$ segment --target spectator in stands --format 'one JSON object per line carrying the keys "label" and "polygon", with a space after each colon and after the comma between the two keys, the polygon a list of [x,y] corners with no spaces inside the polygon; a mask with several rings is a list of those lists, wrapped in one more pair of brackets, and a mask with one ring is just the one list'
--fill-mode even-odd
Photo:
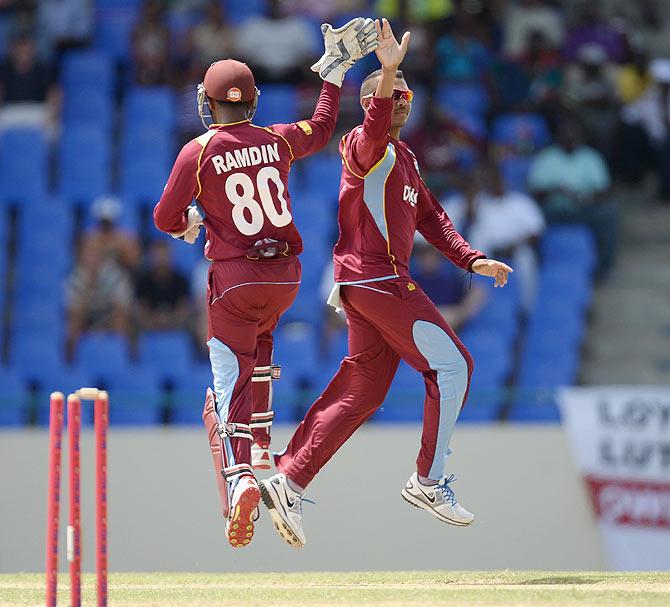
{"label": "spectator in stands", "polygon": [[464,192],[452,195],[445,201],[444,208],[459,232],[465,236],[472,246],[486,251],[491,256],[508,258],[515,269],[515,275],[520,280],[522,308],[527,312],[532,309],[535,297],[537,277],[537,261],[536,244],[545,227],[545,221],[539,205],[527,194],[507,188],[498,164],[488,159],[482,163],[465,180]]}
{"label": "spectator in stands", "polygon": [[129,315],[132,298],[132,285],[126,274],[111,259],[103,257],[102,250],[94,247],[82,248],[78,262],[66,284],[66,301],[68,321],[66,344],[68,358],[71,359],[80,336],[84,331],[97,330],[111,330],[127,335],[129,330]]}
{"label": "spectator in stands", "polygon": [[568,61],[580,60],[580,52],[583,47],[597,45],[602,48],[607,61],[617,63],[623,58],[626,44],[625,36],[622,31],[609,23],[603,16],[602,3],[598,0],[581,0],[578,7],[576,23],[568,30],[563,51],[565,56]]}
{"label": "spectator in stands", "polygon": [[120,200],[112,196],[103,196],[95,200],[91,208],[92,215],[97,221],[97,225],[83,236],[82,249],[86,250],[93,249],[98,257],[109,260],[117,265],[121,270],[131,274],[135,272],[140,262],[140,247],[135,235],[118,227],[117,221],[122,211]]}
{"label": "spectator in stands", "polygon": [[60,107],[60,91],[52,68],[38,59],[36,42],[32,35],[26,31],[20,31],[13,38],[10,45],[7,60],[0,64],[0,130],[15,127],[28,126],[44,128],[52,132],[57,125]]}
{"label": "spectator in stands", "polygon": [[649,67],[653,83],[645,93],[622,110],[623,125],[619,144],[617,148],[619,153],[619,164],[625,177],[633,181],[639,180],[651,169],[658,178],[658,197],[661,201],[670,202],[670,59],[655,59]]}
{"label": "spectator in stands", "polygon": [[138,307],[138,324],[140,330],[185,329],[190,316],[190,293],[188,281],[181,273],[174,268],[171,257],[170,243],[162,238],[152,244],[150,254],[150,265],[140,273],[135,283],[135,291]]}
{"label": "spectator in stands", "polygon": [[617,70],[617,94],[620,101],[624,104],[630,104],[640,97],[653,83],[649,68],[649,61],[648,54],[641,39],[631,38],[628,45],[625,58]]}
{"label": "spectator in stands", "polygon": [[249,64],[258,81],[263,82],[288,83],[300,83],[306,76],[303,66],[308,65],[311,58],[316,58],[317,50],[315,32],[306,19],[298,16],[283,16],[280,9],[280,0],[270,0],[268,15],[252,17],[242,24],[237,31],[235,46],[242,60]]}
{"label": "spectator in stands", "polygon": [[486,301],[486,292],[481,286],[477,285],[468,286],[468,281],[464,272],[449,262],[432,246],[421,237],[416,241],[411,261],[412,267],[412,276],[436,306],[449,325],[456,331],[476,315]]}
{"label": "spectator in stands", "polygon": [[616,76],[614,66],[608,63],[608,56],[604,48],[596,43],[582,45],[577,52],[577,61],[568,66],[565,72],[565,81],[563,98],[565,106],[571,109],[575,115],[579,115],[585,126],[587,139],[604,155],[612,152],[612,137],[617,125],[619,106],[616,87]]}
{"label": "spectator in stands", "polygon": [[587,225],[593,233],[598,253],[598,274],[603,277],[613,264],[616,247],[618,216],[616,208],[608,198],[611,182],[608,167],[602,154],[585,144],[583,127],[574,119],[567,117],[561,121],[556,138],[556,143],[544,149],[534,158],[529,171],[529,187],[541,204],[548,223],[581,223]]}
{"label": "spectator in stands", "polygon": [[517,58],[523,56],[528,50],[531,32],[540,32],[552,48],[558,48],[562,45],[565,33],[564,17],[554,6],[543,0],[518,0],[514,2],[510,2],[504,15],[503,24],[503,49],[506,55],[511,58]]}
{"label": "spectator in stands", "polygon": [[187,53],[198,65],[201,72],[214,62],[222,58],[232,57],[235,53],[234,38],[234,30],[226,21],[222,3],[218,0],[210,0],[206,6],[204,19],[189,31],[187,37]]}
{"label": "spectator in stands", "polygon": [[439,195],[454,183],[455,174],[470,170],[478,161],[486,146],[484,126],[480,131],[476,127],[476,118],[450,116],[441,109],[435,98],[429,97],[426,101],[421,121],[408,140],[408,144],[416,156],[423,178],[431,189]]}
{"label": "spectator in stands", "polygon": [[92,6],[88,0],[40,0],[38,6],[37,19],[39,31],[39,40],[48,47],[48,52],[54,52],[58,58],[65,50],[84,47],[90,43],[92,28]]}
{"label": "spectator in stands", "polygon": [[[365,14],[368,9],[368,2],[365,0],[283,0],[281,5],[283,13],[288,15],[293,14],[299,14],[310,17],[315,21],[319,23],[327,22],[332,23],[341,15]],[[387,14],[383,12],[377,14]]]}
{"label": "spectator in stands", "polygon": [[469,82],[480,83],[484,82],[491,65],[492,58],[488,50],[480,41],[476,35],[475,26],[473,21],[460,16],[448,22],[446,31],[437,40],[435,50],[437,75],[441,80],[455,82]]}
{"label": "spectator in stands", "polygon": [[168,84],[170,77],[169,60],[171,40],[170,31],[166,21],[166,4],[161,0],[145,0],[140,17],[132,33],[132,60],[133,80],[137,85],[151,86]]}

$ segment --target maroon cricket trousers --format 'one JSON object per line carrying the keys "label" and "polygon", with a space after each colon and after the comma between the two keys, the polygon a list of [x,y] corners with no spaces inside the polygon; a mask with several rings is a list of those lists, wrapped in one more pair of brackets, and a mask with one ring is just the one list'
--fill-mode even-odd
{"label": "maroon cricket trousers", "polygon": [[344,358],[337,373],[318,400],[313,404],[291,439],[285,451],[275,457],[276,466],[303,489],[359,426],[375,412],[385,398],[401,358],[423,375],[425,387],[423,430],[420,450],[416,461],[418,474],[436,480],[442,476],[452,431],[468,392],[473,366],[472,358],[435,306],[420,288],[406,277],[339,287],[341,299],[346,314],[349,334],[349,355]]}
{"label": "maroon cricket trousers", "polygon": [[[264,413],[270,405],[269,396],[271,389],[269,381],[251,382],[255,369],[267,370],[269,375],[273,345],[273,332],[281,316],[292,304],[297,294],[301,278],[301,264],[296,256],[265,260],[240,260],[212,262],[208,275],[208,313],[209,329],[208,344],[214,380],[217,413],[222,424],[250,424],[253,413]],[[227,447],[227,465],[250,464],[250,440],[231,438]],[[254,433],[254,440],[269,439],[267,429]]]}

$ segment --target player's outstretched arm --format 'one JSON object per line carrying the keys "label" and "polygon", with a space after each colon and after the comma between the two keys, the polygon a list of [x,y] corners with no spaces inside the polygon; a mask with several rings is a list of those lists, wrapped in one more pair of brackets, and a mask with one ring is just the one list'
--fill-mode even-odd
{"label": "player's outstretched arm", "polygon": [[342,143],[341,152],[349,169],[360,177],[364,177],[368,172],[381,158],[386,150],[393,109],[392,95],[397,71],[407,51],[410,39],[410,32],[405,32],[399,44],[387,19],[375,20],[375,27],[380,41],[375,53],[382,67],[382,72],[373,98],[367,100],[366,113],[362,128],[354,130]]}
{"label": "player's outstretched arm", "polygon": [[373,51],[378,43],[373,20],[360,17],[352,20],[340,28],[334,30],[330,24],[323,24],[321,28],[324,38],[324,53],[317,63],[311,66],[312,70],[319,73],[324,82],[314,113],[311,119],[291,124],[273,124],[271,130],[281,135],[287,142],[295,159],[302,158],[318,152],[326,146],[333,134],[338,116],[342,81],[346,72],[357,60]]}

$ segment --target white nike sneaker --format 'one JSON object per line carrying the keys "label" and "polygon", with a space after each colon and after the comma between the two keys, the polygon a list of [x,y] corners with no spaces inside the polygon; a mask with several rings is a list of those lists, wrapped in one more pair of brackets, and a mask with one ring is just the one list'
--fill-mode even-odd
{"label": "white nike sneaker", "polygon": [[260,500],[260,491],[255,478],[249,475],[238,478],[232,493],[229,514],[226,524],[226,535],[230,544],[234,547],[246,547],[250,542],[254,533],[254,523],[259,517],[258,505]]}
{"label": "white nike sneaker", "polygon": [[427,511],[443,522],[458,526],[468,526],[474,521],[474,515],[463,508],[457,501],[453,491],[448,485],[455,480],[454,475],[443,479],[436,485],[425,485],[420,483],[416,471],[409,479],[401,492],[402,497],[411,504]]}
{"label": "white nike sneaker", "polygon": [[268,445],[264,443],[253,443],[251,447],[251,464],[253,469],[262,470],[270,470],[272,466],[272,456]]}
{"label": "white nike sneaker", "polygon": [[291,489],[284,474],[278,473],[267,479],[260,481],[260,487],[261,495],[264,503],[268,509],[275,528],[279,535],[290,545],[297,548],[303,547],[306,543],[306,538],[302,526],[302,495]]}

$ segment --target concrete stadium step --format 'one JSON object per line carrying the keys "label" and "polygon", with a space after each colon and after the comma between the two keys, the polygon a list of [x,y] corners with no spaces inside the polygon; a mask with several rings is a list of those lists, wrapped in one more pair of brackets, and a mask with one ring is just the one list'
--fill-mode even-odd
{"label": "concrete stadium step", "polygon": [[581,373],[582,382],[588,384],[670,384],[670,263],[670,208],[655,204],[628,204],[622,207],[621,243],[617,265],[606,281],[596,289]]}

